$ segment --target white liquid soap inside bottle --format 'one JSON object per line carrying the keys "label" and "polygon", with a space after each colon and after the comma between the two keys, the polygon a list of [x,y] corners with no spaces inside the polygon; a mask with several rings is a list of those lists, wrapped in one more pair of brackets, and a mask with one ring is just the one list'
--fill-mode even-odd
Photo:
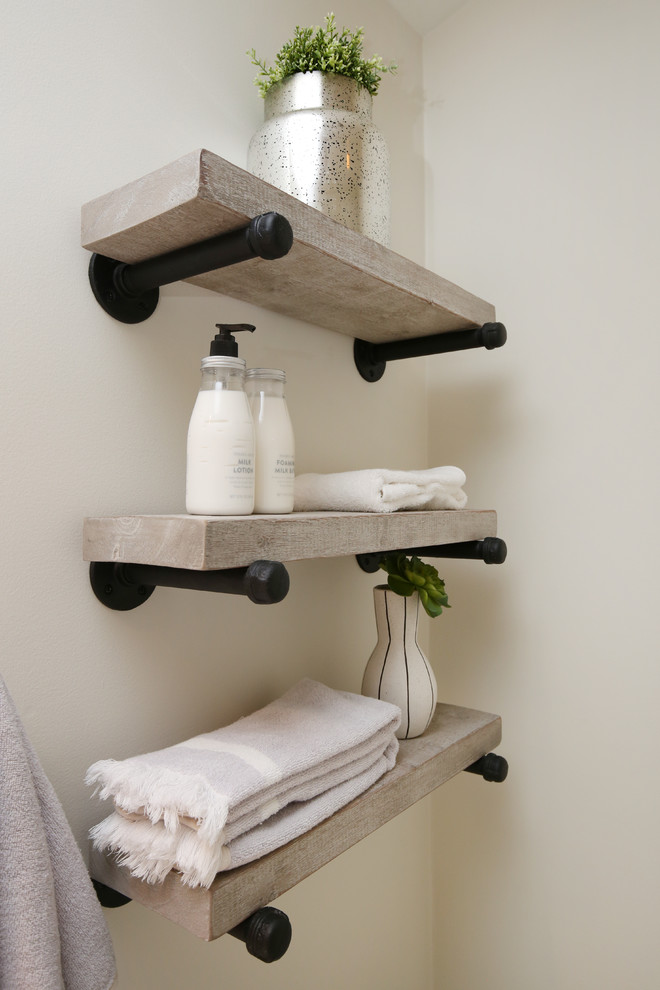
{"label": "white liquid soap inside bottle", "polygon": [[219,332],[211,343],[210,356],[203,358],[201,363],[202,381],[190,420],[187,440],[186,511],[191,514],[214,515],[244,515],[253,513],[255,486],[255,433],[250,406],[245,390],[245,361],[238,357],[238,348],[233,333],[239,330],[254,331],[255,327],[247,324],[217,324]]}
{"label": "white liquid soap inside bottle", "polygon": [[284,371],[274,369],[257,368],[248,370],[246,380],[246,390],[250,401],[255,430],[255,513],[292,513],[294,503],[295,451],[294,433],[287,406],[284,390],[286,379]]}

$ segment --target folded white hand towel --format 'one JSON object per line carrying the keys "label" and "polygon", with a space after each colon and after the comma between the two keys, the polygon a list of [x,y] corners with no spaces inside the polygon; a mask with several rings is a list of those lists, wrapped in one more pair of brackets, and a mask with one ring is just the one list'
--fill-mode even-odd
{"label": "folded white hand towel", "polygon": [[[145,842],[154,841],[153,858],[158,867],[143,867],[133,861],[132,872],[155,880],[186,857],[181,847],[194,843],[198,851],[208,848],[211,861],[219,863],[205,883],[227,862],[227,844],[254,829],[292,802],[307,802],[337,786],[370,771],[390,748],[402,714],[396,706],[347,692],[336,691],[306,678],[275,702],[233,724],[165,749],[120,761],[104,760],[90,767],[86,782],[99,785],[102,798],[113,797],[119,814],[97,825],[91,834],[98,848],[114,848],[127,863],[131,862],[132,850],[119,848],[130,826],[163,823]],[[189,871],[193,883],[201,882],[194,870]],[[143,852],[137,852],[138,860],[147,861]]]}
{"label": "folded white hand towel", "polygon": [[101,908],[61,805],[29,741],[4,683],[0,677],[0,872],[2,891],[0,898],[0,987],[13,990],[36,988],[40,990],[107,990],[115,980],[115,965],[112,946]]}
{"label": "folded white hand towel", "polygon": [[173,832],[166,829],[162,821],[151,824],[143,815],[128,816],[115,812],[92,830],[95,844],[99,849],[116,853],[119,863],[127,866],[134,875],[149,882],[162,882],[173,868],[181,873],[182,882],[193,887],[210,885],[217,874],[260,858],[306,832],[361,794],[395,764],[398,743],[395,738],[374,762],[362,772],[306,801],[293,801],[262,823],[225,843],[204,841],[197,830],[182,824]]}
{"label": "folded white hand towel", "polygon": [[387,512],[418,509],[436,510],[465,508],[467,496],[462,489],[467,477],[461,469],[453,466],[444,466],[417,471],[404,471],[384,469],[371,469],[325,474],[304,474],[296,477],[294,487],[294,511],[348,511]]}

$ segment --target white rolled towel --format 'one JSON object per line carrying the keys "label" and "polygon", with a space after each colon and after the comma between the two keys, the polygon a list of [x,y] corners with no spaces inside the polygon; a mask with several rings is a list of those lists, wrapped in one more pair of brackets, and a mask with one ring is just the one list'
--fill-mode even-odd
{"label": "white rolled towel", "polygon": [[310,473],[296,476],[294,491],[294,511],[344,511],[389,512],[400,510],[444,510],[465,508],[467,496],[463,489],[466,479],[465,473],[456,466],[442,466],[428,469],[412,471],[381,469],[365,469],[346,472],[322,474]]}

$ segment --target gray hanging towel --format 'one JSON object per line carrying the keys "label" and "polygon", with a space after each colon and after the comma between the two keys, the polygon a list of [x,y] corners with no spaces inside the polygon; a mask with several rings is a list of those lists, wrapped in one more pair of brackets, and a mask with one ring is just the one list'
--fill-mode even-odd
{"label": "gray hanging towel", "polygon": [[113,950],[101,907],[96,896],[83,860],[58,799],[26,735],[4,681],[0,677],[0,990],[108,990],[113,984],[116,974]]}

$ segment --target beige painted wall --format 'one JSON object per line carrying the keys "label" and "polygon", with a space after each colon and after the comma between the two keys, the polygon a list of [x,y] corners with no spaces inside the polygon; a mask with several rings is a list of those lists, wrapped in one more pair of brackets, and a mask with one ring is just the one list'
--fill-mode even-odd
{"label": "beige painted wall", "polygon": [[[291,593],[281,605],[261,608],[237,599],[160,588],[145,607],[123,615],[106,610],[93,597],[80,551],[84,515],[183,511],[186,427],[199,382],[199,365],[216,322],[254,321],[259,330],[241,351],[250,363],[286,368],[301,470],[333,470],[382,465],[417,466],[426,462],[424,362],[399,363],[376,390],[362,382],[352,364],[352,341],[179,283],[164,290],[156,315],[138,328],[115,323],[96,305],[86,280],[87,253],[79,247],[80,204],[203,146],[244,167],[248,141],[263,115],[246,49],[253,46],[270,58],[298,23],[321,23],[326,3],[254,0],[249,4],[191,0],[116,0],[112,3],[38,0],[29,6],[12,0],[3,10],[4,52],[0,92],[4,154],[2,195],[3,268],[1,421],[3,425],[1,617],[3,640],[1,671],[81,845],[102,810],[81,782],[87,765],[100,758],[128,756],[214,727],[262,705],[305,674],[354,691],[375,640],[371,588],[377,579],[363,575],[352,558],[293,564]],[[208,945],[134,904],[107,914],[119,962],[119,990],[292,987],[428,990],[431,985],[430,805],[423,802],[280,900],[293,922],[294,940],[286,958],[269,968],[247,956],[243,946],[229,937]],[[421,40],[388,6],[369,0],[341,1],[334,6],[338,20],[367,27],[367,46],[402,65],[397,81],[385,79],[374,116],[393,149],[393,247],[420,262],[424,255]]]}
{"label": "beige painted wall", "polygon": [[[116,324],[97,307],[85,282],[86,254],[77,246],[80,204],[202,145],[240,165],[262,112],[245,48],[271,55],[296,22],[319,23],[324,3],[253,0],[249,7],[201,2],[35,3],[28,9],[12,0],[2,22],[13,47],[3,61],[0,95],[6,161],[0,193],[5,229],[1,414],[4,426],[2,620],[4,676],[81,844],[100,810],[80,782],[89,762],[171,742],[255,708],[306,674],[355,691],[374,638],[369,580],[350,559],[295,564],[290,595],[280,606],[260,609],[242,600],[160,589],[143,609],[122,616],[105,610],[92,597],[80,551],[81,520],[86,514],[177,510],[182,508],[185,430],[213,322],[252,320],[260,330],[242,349],[249,362],[280,364],[288,370],[301,469],[339,469],[375,464],[460,463],[468,472],[471,505],[497,508],[510,555],[502,569],[455,561],[443,567],[454,608],[433,626],[432,655],[443,699],[502,713],[511,777],[503,788],[463,775],[280,899],[294,922],[294,943],[283,961],[266,968],[229,937],[208,946],[135,904],[108,914],[120,967],[119,990],[203,987],[429,990],[434,982],[445,990],[656,990],[659,971],[654,931],[658,909],[655,613],[657,345],[650,291],[658,263],[657,6],[652,0],[468,3],[425,39],[425,113],[422,109],[421,41],[385,4],[364,0],[334,5],[339,20],[366,25],[369,46],[402,65],[397,80],[385,80],[375,115],[393,155],[393,248],[422,262],[426,183],[427,265],[494,302],[511,335],[505,350],[451,355],[428,360],[429,443],[423,361],[393,363],[377,388],[364,385],[352,369],[350,340],[179,284],[166,289],[156,315],[139,329]],[[435,849],[434,900],[427,862]]]}
{"label": "beige painted wall", "polygon": [[501,534],[509,543],[509,559],[501,569],[449,564],[443,569],[454,610],[433,627],[433,656],[444,699],[500,712],[504,720],[503,752],[511,762],[510,779],[500,788],[463,775],[435,795],[435,985],[443,990],[654,990],[660,985],[660,957],[655,933],[660,905],[659,803],[657,782],[658,726],[658,404],[659,340],[655,310],[660,230],[658,100],[660,89],[660,7],[655,0],[472,0],[424,40],[429,240],[428,265],[496,303],[510,339],[503,351],[429,359],[430,460],[457,462],[467,469],[472,504],[497,507]]}

